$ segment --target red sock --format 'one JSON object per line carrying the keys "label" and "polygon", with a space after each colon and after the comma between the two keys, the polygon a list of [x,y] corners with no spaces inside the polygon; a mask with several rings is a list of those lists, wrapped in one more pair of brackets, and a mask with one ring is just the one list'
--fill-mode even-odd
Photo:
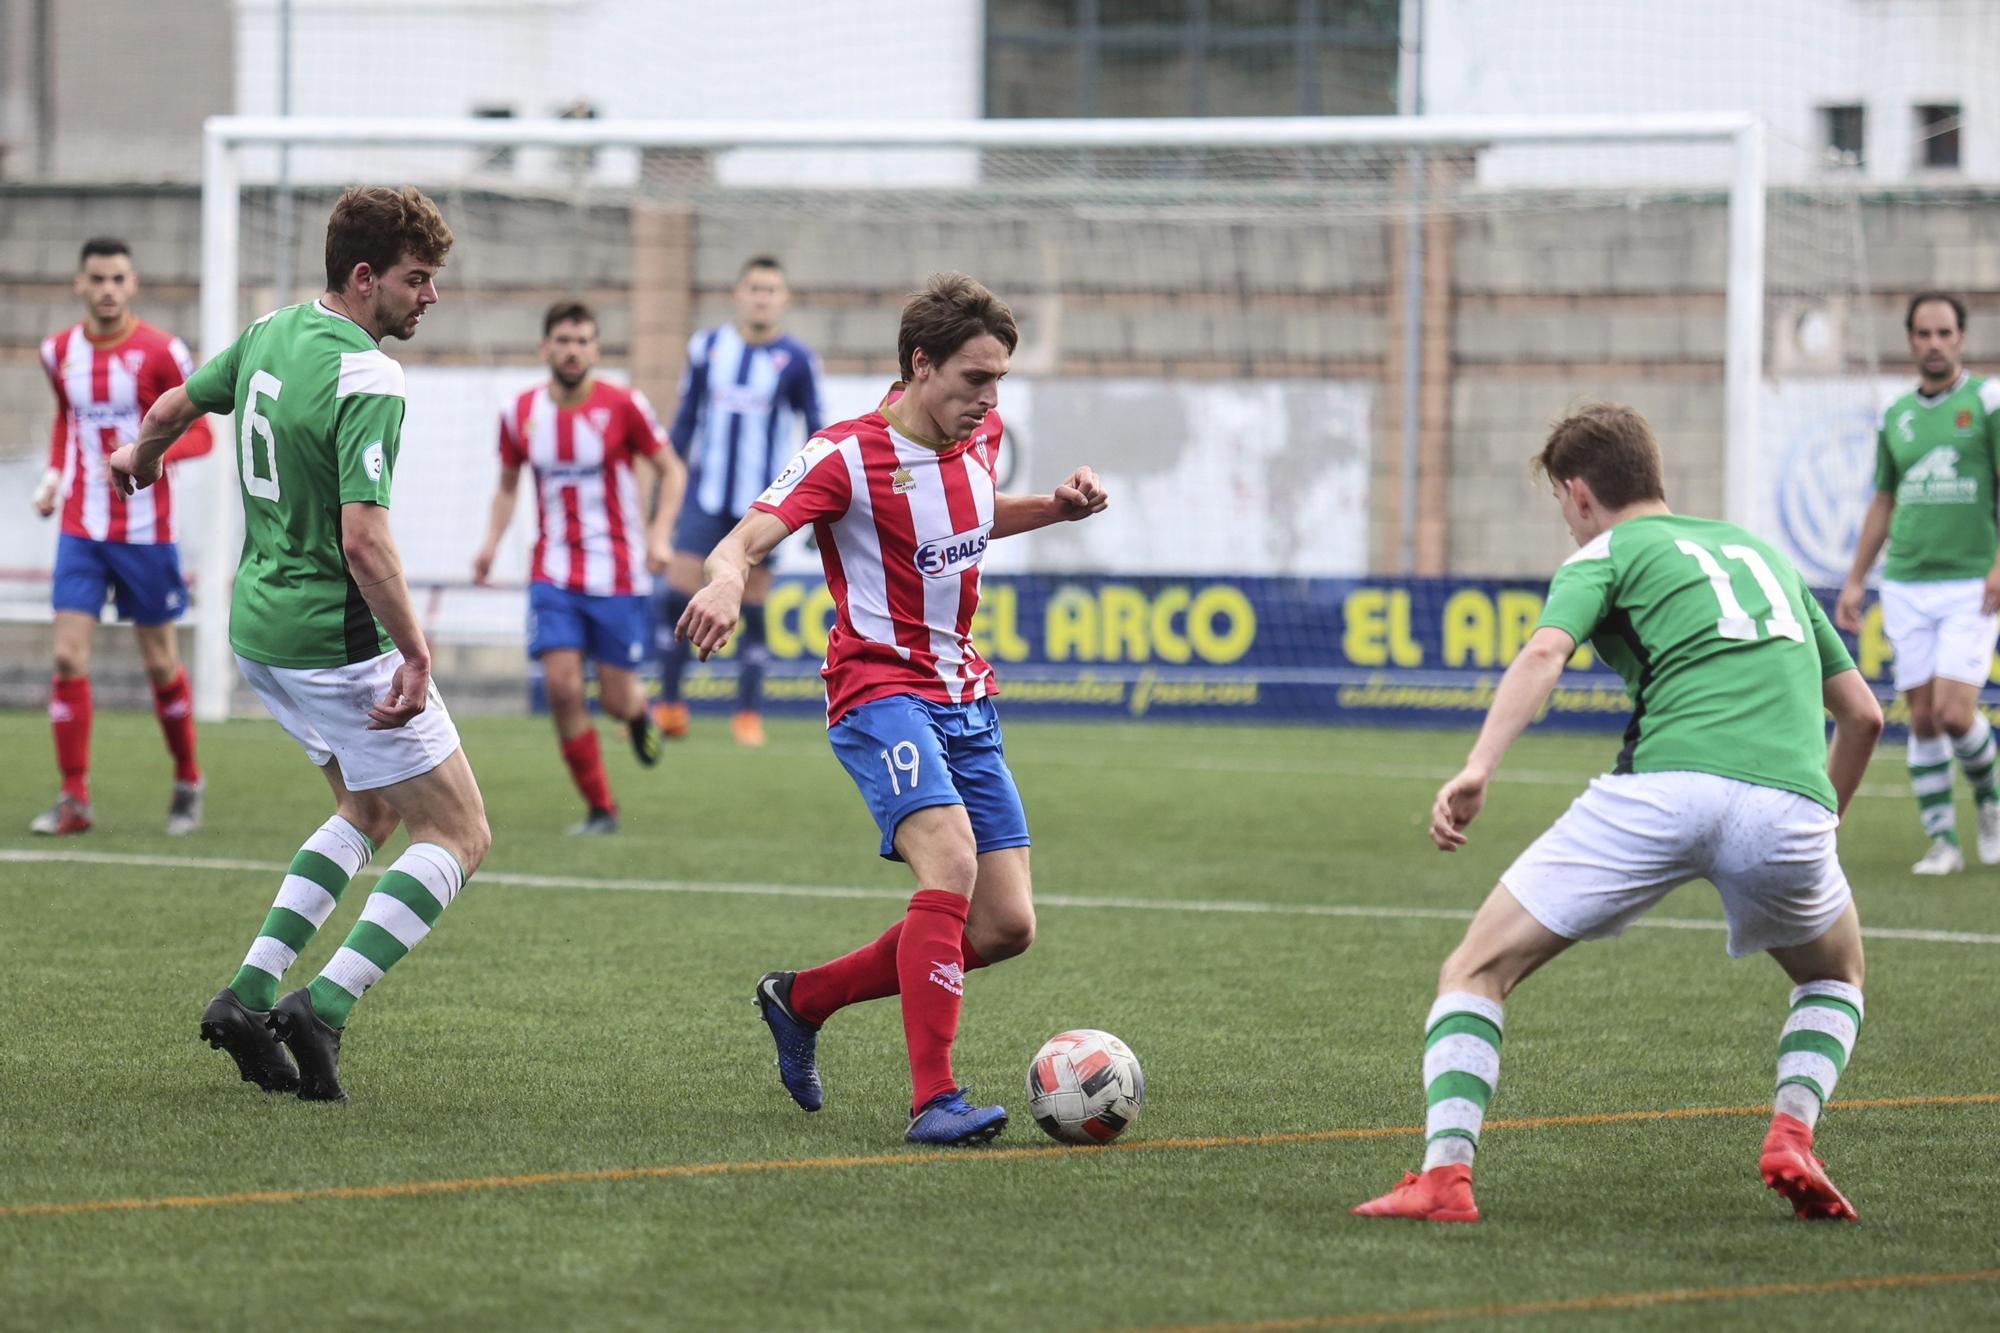
{"label": "red sock", "polygon": [[[796,974],[790,996],[792,1010],[803,1020],[819,1027],[841,1007],[898,994],[899,988],[895,956],[905,922],[898,920],[879,938],[846,955]],[[988,965],[972,946],[968,938],[961,934],[960,944],[964,970],[968,972]]]}
{"label": "red sock", "polygon": [[604,770],[598,736],[592,728],[569,740],[561,742],[561,751],[579,791],[593,809],[615,809],[609,782]]}
{"label": "red sock", "polygon": [[63,792],[79,802],[89,801],[89,747],[93,712],[90,682],[86,676],[53,678],[49,710]]}
{"label": "red sock", "polygon": [[196,783],[200,781],[200,771],[196,762],[194,721],[192,715],[191,695],[186,675],[183,669],[166,686],[155,686],[153,691],[155,711],[169,750],[175,762],[175,781],[183,783]]}
{"label": "red sock", "polygon": [[904,1027],[912,1073],[913,1111],[935,1097],[958,1088],[950,1066],[950,1052],[957,1028],[963,990],[963,959],[961,940],[970,902],[966,898],[939,890],[920,889],[913,895],[897,947],[897,969]]}

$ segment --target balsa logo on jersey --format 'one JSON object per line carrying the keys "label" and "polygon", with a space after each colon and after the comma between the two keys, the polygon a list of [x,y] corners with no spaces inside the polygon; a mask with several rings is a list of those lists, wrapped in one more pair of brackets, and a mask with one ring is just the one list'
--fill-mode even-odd
{"label": "balsa logo on jersey", "polygon": [[991,523],[920,544],[914,552],[914,565],[928,578],[949,578],[961,574],[980,560],[988,544]]}

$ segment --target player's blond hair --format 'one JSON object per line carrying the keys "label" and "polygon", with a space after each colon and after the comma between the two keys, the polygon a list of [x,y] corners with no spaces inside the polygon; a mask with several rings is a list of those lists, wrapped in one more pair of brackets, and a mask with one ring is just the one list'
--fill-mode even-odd
{"label": "player's blond hair", "polygon": [[1573,478],[1584,480],[1601,505],[1620,510],[1636,502],[1665,499],[1661,449],[1649,424],[1637,410],[1617,403],[1588,403],[1571,411],[1552,425],[1543,450],[1533,459],[1530,469],[1558,486]]}
{"label": "player's blond hair", "polygon": [[386,272],[406,257],[426,266],[442,266],[455,238],[434,203],[413,185],[400,188],[358,186],[347,189],[336,202],[327,222],[326,259],[328,291],[343,292],[356,264],[367,263],[378,275]]}
{"label": "player's blond hair", "polygon": [[921,347],[933,365],[940,365],[971,339],[986,333],[1000,341],[1011,355],[1018,343],[1018,330],[1012,312],[1004,302],[982,284],[962,272],[933,273],[921,290],[910,295],[902,312],[898,346],[901,374],[906,381],[914,376],[913,355]]}

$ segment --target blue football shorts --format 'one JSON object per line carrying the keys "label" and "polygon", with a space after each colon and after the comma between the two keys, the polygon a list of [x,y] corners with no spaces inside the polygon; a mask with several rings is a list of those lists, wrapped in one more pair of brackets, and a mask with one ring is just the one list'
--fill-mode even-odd
{"label": "blue football shorts", "polygon": [[1031,844],[1026,818],[1014,778],[1004,759],[1002,733],[996,709],[988,699],[952,705],[901,693],[866,703],[847,712],[828,732],[832,746],[860,790],[881,833],[879,855],[898,861],[893,842],[896,827],[913,811],[934,805],[964,805],[979,853]]}

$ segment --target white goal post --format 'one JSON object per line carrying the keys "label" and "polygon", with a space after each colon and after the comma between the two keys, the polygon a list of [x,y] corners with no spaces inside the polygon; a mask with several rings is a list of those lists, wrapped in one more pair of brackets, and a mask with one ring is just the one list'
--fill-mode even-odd
{"label": "white goal post", "polygon": [[[983,152],[1091,155],[1231,152],[1377,153],[1376,162],[1409,161],[1406,185],[1424,181],[1423,155],[1434,151],[1468,154],[1499,148],[1618,150],[1637,145],[1686,145],[1727,161],[1726,178],[1705,171],[1699,187],[1727,199],[1727,267],[1724,318],[1724,510],[1733,521],[1750,522],[1758,497],[1758,393],[1762,371],[1765,276],[1766,139],[1763,123],[1747,115],[1693,114],[1619,117],[1475,117],[1092,120],[995,120],[909,124],[887,121],[790,123],[584,120],[436,120],[216,117],[205,123],[201,226],[200,353],[204,360],[230,344],[243,326],[241,204],[244,187],[271,185],[268,168],[245,161],[250,154],[338,149],[405,150],[633,150],[635,154],[724,154],[746,150],[958,153],[974,163]],[[236,676],[227,631],[227,610],[242,528],[235,457],[241,449],[240,430],[232,422],[211,472],[210,508],[198,579],[196,708],[204,721],[227,717]],[[1407,498],[1417,456],[1416,423],[1406,415],[1399,442]],[[421,172],[397,169],[395,181],[431,188]],[[1411,384],[1420,372],[1416,356],[1405,356],[1402,371]],[[1409,210],[1422,208],[1416,183]]]}

